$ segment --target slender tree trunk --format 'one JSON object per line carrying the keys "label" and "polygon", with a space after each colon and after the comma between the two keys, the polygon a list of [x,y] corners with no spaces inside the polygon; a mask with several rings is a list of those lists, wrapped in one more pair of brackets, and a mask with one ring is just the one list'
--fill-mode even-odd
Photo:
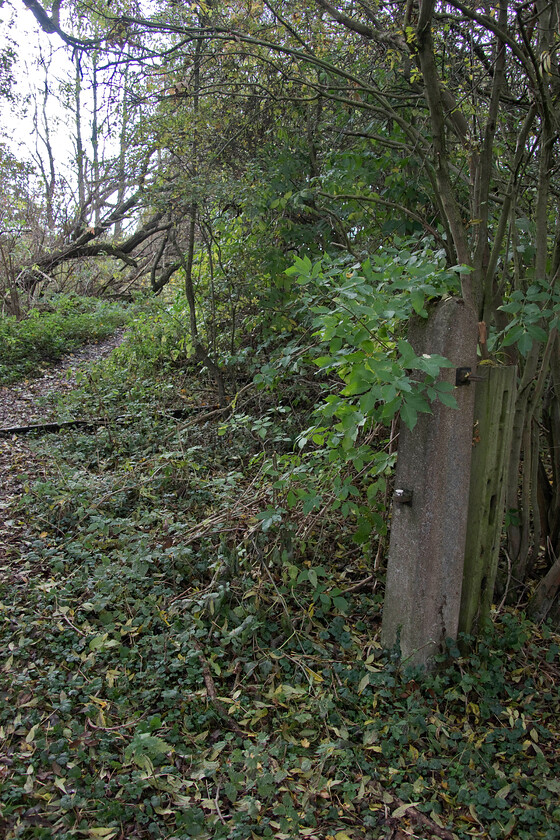
{"label": "slender tree trunk", "polygon": [[489,622],[498,564],[504,508],[506,483],[512,431],[511,415],[515,401],[517,371],[515,366],[505,367],[488,367],[484,381],[474,383],[475,400],[469,505],[459,628],[460,632],[476,635]]}
{"label": "slender tree trunk", "polygon": [[99,224],[101,215],[101,208],[100,195],[101,191],[99,157],[99,136],[98,113],[98,89],[97,66],[97,60],[94,54],[93,60],[92,73],[92,87],[93,105],[92,120],[91,139],[93,154],[92,164],[93,168],[93,195],[95,196],[94,203],[94,224],[97,228]]}
{"label": "slender tree trunk", "polygon": [[79,213],[80,222],[85,225],[85,219],[83,218],[85,211],[86,196],[85,175],[85,152],[83,144],[81,122],[81,84],[82,78],[81,61],[81,57],[78,52],[75,57],[76,65],[74,102],[75,100],[75,132],[76,154],[76,170],[78,191]]}
{"label": "slender tree trunk", "polygon": [[[127,139],[128,123],[129,117],[127,99],[128,77],[128,64],[124,73],[122,87],[121,120],[119,136],[119,148],[117,184],[117,206],[124,200],[126,189],[126,153],[128,146]],[[115,223],[113,234],[114,240],[118,242],[122,236],[122,220],[120,219]]]}
{"label": "slender tree trunk", "polygon": [[[216,383],[220,405],[224,405],[226,401],[225,385],[223,375],[219,367],[209,355],[207,349],[200,338],[198,329],[196,309],[196,299],[193,278],[194,258],[197,226],[198,204],[194,200],[190,206],[189,237],[186,258],[178,247],[175,237],[174,243],[183,263],[185,290],[189,311],[191,339],[195,350],[196,358],[206,366],[214,378]],[[199,111],[201,57],[202,49],[202,42],[199,38],[196,44],[194,60],[193,77],[193,136],[192,153],[193,157],[192,170],[195,177],[198,173],[198,131],[197,122]]]}
{"label": "slender tree trunk", "polygon": [[[36,159],[40,169],[45,191],[46,223],[50,239],[54,233],[55,223],[54,200],[56,185],[56,171],[54,153],[52,148],[48,112],[47,108],[50,94],[49,83],[49,75],[50,61],[42,56],[42,60],[44,71],[44,80],[40,106],[36,103],[34,120],[35,124],[35,141]],[[39,146],[39,141],[41,141],[47,156],[46,164]]]}

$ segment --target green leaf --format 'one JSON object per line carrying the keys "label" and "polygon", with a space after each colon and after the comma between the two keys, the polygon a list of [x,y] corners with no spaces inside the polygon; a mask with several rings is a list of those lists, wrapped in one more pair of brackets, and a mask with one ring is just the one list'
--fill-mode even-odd
{"label": "green leaf", "polygon": [[349,604],[346,598],[341,596],[337,596],[332,598],[333,606],[341,612],[345,614],[349,611]]}
{"label": "green leaf", "polygon": [[401,365],[404,369],[411,368],[417,357],[414,350],[408,341],[402,339],[398,341],[398,349],[402,359],[400,361]]}
{"label": "green leaf", "polygon": [[531,336],[528,332],[523,332],[519,338],[517,342],[517,346],[519,351],[522,356],[527,356],[531,349],[533,344],[533,340]]}
{"label": "green leaf", "polygon": [[522,324],[518,323],[513,325],[507,329],[504,337],[502,342],[502,346],[505,347],[510,346],[518,341],[524,334],[524,328]]}
{"label": "green leaf", "polygon": [[418,413],[414,407],[408,402],[403,402],[400,411],[402,420],[409,429],[413,430],[417,422]]}
{"label": "green leaf", "polygon": [[423,291],[414,290],[411,295],[411,300],[412,306],[415,312],[420,316],[427,319],[428,314],[426,310],[424,305],[425,299]]}

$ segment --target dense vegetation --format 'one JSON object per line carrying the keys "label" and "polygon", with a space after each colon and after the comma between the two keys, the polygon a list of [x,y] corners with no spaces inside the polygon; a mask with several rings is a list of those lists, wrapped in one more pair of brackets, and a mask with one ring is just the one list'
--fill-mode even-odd
{"label": "dense vegetation", "polygon": [[[560,824],[558,805],[558,635],[528,622],[520,611],[502,607],[491,630],[466,657],[451,642],[432,675],[412,670],[379,647],[384,562],[371,577],[375,546],[353,540],[355,517],[330,505],[328,517],[291,489],[274,481],[282,455],[309,421],[310,399],[302,372],[287,376],[275,397],[247,386],[230,414],[208,404],[213,384],[191,370],[183,359],[170,363],[165,341],[176,341],[178,302],[140,313],[112,358],[91,369],[81,388],[57,404],[59,417],[102,415],[113,421],[86,434],[78,429],[39,437],[30,445],[23,500],[10,514],[24,535],[4,562],[1,602],[3,662],[0,730],[4,739],[1,800],[3,834],[6,838],[89,837],[111,838],[383,838],[397,827],[418,837],[556,838]],[[273,503],[283,517],[267,514]]]}
{"label": "dense vegetation", "polygon": [[[0,4],[1,14],[29,15],[42,30],[34,91],[19,96],[16,40],[0,45],[0,96],[17,114],[30,113],[35,138],[30,160],[0,137],[0,395],[6,406],[17,387],[83,341],[97,341],[125,324],[125,339],[109,360],[79,375],[76,391],[45,398],[45,415],[62,422],[21,439],[3,430],[0,455],[7,477],[0,529],[7,546],[0,600],[5,658],[2,667],[0,817],[7,840],[50,837],[275,838],[485,837],[553,840],[558,834],[558,665],[560,606],[560,154],[560,3],[386,2],[371,0],[210,0],[198,2],[115,0],[23,0],[24,8]],[[396,544],[401,522],[415,523],[409,549],[436,545],[424,574],[391,574],[407,551]],[[413,484],[394,485],[400,445],[438,494],[429,510]],[[421,340],[450,302],[457,317],[447,336],[462,335],[460,357]],[[481,395],[495,405],[499,431],[488,435],[474,402]],[[509,403],[486,385],[509,375]],[[474,576],[471,559],[479,561],[468,605],[458,603]]]}

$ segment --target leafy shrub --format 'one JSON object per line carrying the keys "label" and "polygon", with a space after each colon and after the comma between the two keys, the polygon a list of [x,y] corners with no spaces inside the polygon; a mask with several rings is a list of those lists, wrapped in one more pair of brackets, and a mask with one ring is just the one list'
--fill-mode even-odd
{"label": "leafy shrub", "polygon": [[[354,523],[354,541],[366,547],[387,533],[382,509],[386,507],[387,479],[396,460],[388,432],[397,414],[409,428],[413,428],[422,412],[430,413],[435,400],[455,408],[454,385],[439,374],[452,363],[438,355],[418,355],[404,336],[410,317],[427,318],[430,303],[458,290],[457,271],[446,269],[442,253],[434,250],[429,240],[412,238],[398,241],[358,264],[346,256],[330,257],[326,255],[312,263],[309,257],[296,257],[284,274],[294,280],[284,318],[277,316],[272,321],[285,339],[253,378],[259,388],[285,392],[288,379],[319,382],[316,401],[296,439],[296,451],[285,454],[275,446],[274,456],[264,468],[273,484],[278,503],[262,513],[263,529],[267,529],[300,510],[305,514],[322,511]],[[299,335],[293,324],[302,326]]]}
{"label": "leafy shrub", "polygon": [[192,352],[192,344],[190,340],[188,307],[183,293],[179,292],[171,301],[163,297],[146,301],[131,323],[125,341],[119,350],[121,364],[136,375],[149,376],[155,372],[179,366],[184,363]]}

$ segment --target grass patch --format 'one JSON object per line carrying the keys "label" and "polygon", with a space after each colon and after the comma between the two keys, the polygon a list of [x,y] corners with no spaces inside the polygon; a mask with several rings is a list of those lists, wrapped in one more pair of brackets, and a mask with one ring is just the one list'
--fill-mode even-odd
{"label": "grass patch", "polygon": [[0,317],[0,385],[10,384],[40,372],[42,363],[55,361],[84,343],[93,343],[105,339],[126,322],[127,315],[122,303],[115,303],[97,299],[72,295],[56,295],[49,299],[49,310],[33,309],[25,320],[19,322],[13,317]]}

